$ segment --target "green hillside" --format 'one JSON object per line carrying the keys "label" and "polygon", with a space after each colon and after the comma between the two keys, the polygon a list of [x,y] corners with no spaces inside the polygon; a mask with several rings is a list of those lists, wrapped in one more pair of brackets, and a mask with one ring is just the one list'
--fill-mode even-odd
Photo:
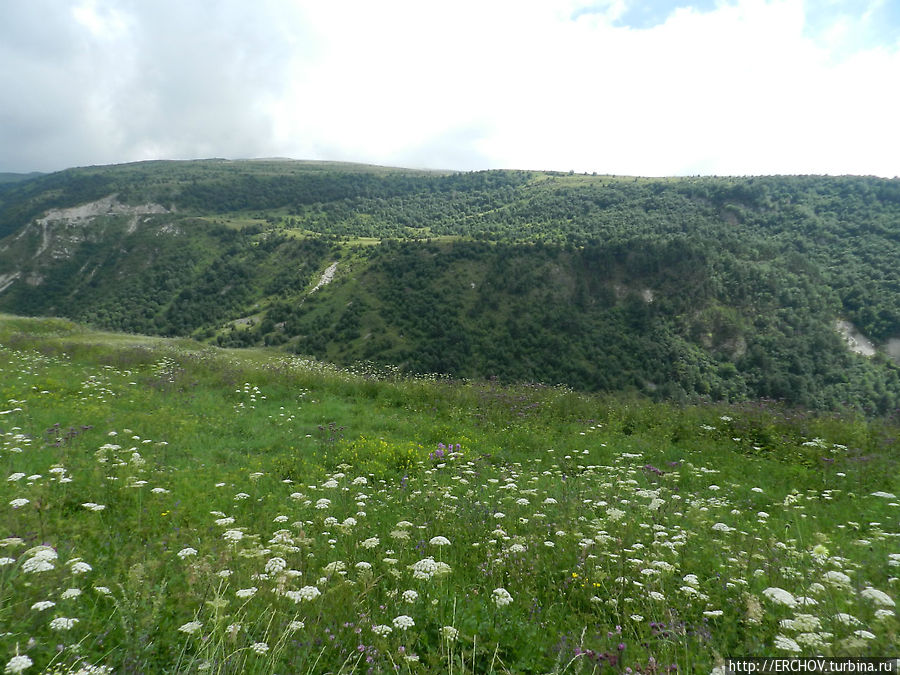
{"label": "green hillside", "polygon": [[0,661],[6,672],[124,674],[416,673],[584,675],[600,673],[726,673],[726,657],[798,656],[885,657],[898,645],[898,428],[896,422],[847,414],[811,415],[770,403],[675,405],[622,395],[586,395],[561,387],[433,380],[348,369],[264,349],[226,350],[183,339],[103,333],[63,320],[0,316]]}
{"label": "green hillside", "polygon": [[[900,181],[861,177],[783,177],[646,179],[512,171],[448,173],[318,162],[205,160],[80,168],[40,177],[0,191],[0,309],[21,314],[63,316],[110,329],[202,339],[221,346],[271,346],[345,365],[365,361],[413,372],[509,382],[562,383],[586,391],[629,390],[672,400],[781,399],[813,409],[857,409],[873,414],[891,414],[900,404]],[[837,329],[854,330],[859,355]],[[319,286],[327,269],[334,280]]]}

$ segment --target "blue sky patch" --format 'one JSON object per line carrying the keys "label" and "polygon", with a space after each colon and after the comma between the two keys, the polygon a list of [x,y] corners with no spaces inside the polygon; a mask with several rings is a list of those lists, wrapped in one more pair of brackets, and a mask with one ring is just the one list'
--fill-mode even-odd
{"label": "blue sky patch", "polygon": [[706,12],[714,10],[719,3],[715,0],[643,0],[638,2],[631,2],[625,12],[614,22],[617,26],[643,30],[652,28],[665,22],[676,9],[688,7],[700,12]]}

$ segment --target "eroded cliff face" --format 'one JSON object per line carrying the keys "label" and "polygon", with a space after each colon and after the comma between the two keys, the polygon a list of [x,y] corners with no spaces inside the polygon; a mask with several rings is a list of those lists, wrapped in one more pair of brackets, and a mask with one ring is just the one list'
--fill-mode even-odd
{"label": "eroded cliff face", "polygon": [[851,322],[844,320],[836,320],[835,329],[842,337],[847,345],[848,349],[855,353],[868,357],[872,357],[882,349],[892,359],[900,365],[900,338],[891,338],[881,347],[876,345],[856,328]]}
{"label": "eroded cliff face", "polygon": [[133,206],[120,203],[114,193],[96,201],[64,209],[52,209],[30,223],[15,238],[16,242],[30,237],[38,239],[37,247],[30,256],[39,259],[45,256],[55,260],[68,259],[73,253],[76,246],[98,232],[92,233],[91,228],[98,223],[98,219],[119,216],[127,217],[127,233],[134,232],[141,223],[141,216],[170,213],[168,209],[158,204],[150,203]]}

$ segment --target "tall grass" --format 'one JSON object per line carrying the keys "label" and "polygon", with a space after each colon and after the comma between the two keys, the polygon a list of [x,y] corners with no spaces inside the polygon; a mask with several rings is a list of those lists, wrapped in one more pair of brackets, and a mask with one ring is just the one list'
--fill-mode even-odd
{"label": "tall grass", "polygon": [[729,655],[886,655],[897,645],[898,525],[896,427],[885,421],[803,414],[768,404],[681,407],[625,398],[584,396],[559,388],[416,380],[354,372],[262,352],[229,352],[164,341],[102,335],[45,321],[2,319],[0,331],[0,653],[11,672],[30,659],[29,672],[200,672],[223,673],[418,672],[475,673],[708,672]]}

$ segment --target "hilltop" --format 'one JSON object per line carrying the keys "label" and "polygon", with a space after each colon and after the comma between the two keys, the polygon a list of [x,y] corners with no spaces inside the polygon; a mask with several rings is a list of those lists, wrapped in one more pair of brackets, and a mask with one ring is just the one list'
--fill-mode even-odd
{"label": "hilltop", "polygon": [[72,169],[9,185],[0,194],[0,309],[20,314],[65,316],[102,328],[199,339],[221,346],[268,346],[345,365],[367,361],[413,373],[444,373],[454,377],[568,385],[586,391],[631,391],[676,401],[774,398],[815,409],[854,409],[888,415],[900,405],[900,181],[865,177],[635,178],[532,171],[434,172],[350,164],[283,160],[207,161],[164,161]]}

